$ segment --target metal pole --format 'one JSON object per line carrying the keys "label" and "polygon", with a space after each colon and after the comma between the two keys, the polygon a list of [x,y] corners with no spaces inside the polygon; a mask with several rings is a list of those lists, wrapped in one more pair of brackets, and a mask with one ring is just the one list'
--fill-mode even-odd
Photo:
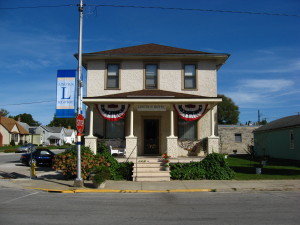
{"label": "metal pole", "polygon": [[[80,0],[79,9],[78,7],[79,13],[79,36],[78,55],[78,79],[77,94],[78,98],[77,103],[77,115],[81,114],[82,112],[82,62],[82,33],[83,13],[83,0]],[[74,186],[77,187],[82,187],[83,185],[83,180],[81,177],[81,133],[78,132],[77,137],[77,177],[75,181],[74,182]]]}

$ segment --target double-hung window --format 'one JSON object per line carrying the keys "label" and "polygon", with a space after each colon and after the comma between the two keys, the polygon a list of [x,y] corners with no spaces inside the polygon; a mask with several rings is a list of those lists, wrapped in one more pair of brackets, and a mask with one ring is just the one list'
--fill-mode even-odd
{"label": "double-hung window", "polygon": [[119,88],[119,64],[107,64],[107,79],[106,88]]}
{"label": "double-hung window", "polygon": [[194,64],[184,64],[184,89],[196,89],[196,65]]}
{"label": "double-hung window", "polygon": [[242,142],[242,134],[240,133],[235,133],[235,142]]}
{"label": "double-hung window", "polygon": [[125,139],[125,123],[124,119],[120,119],[122,120],[114,121],[110,121],[106,120],[106,135],[105,135],[107,139]]}
{"label": "double-hung window", "polygon": [[186,121],[182,119],[179,118],[178,121],[178,135],[179,139],[188,140],[196,140],[197,138],[197,120],[191,121]]}
{"label": "double-hung window", "polygon": [[158,65],[156,64],[146,64],[145,67],[145,88],[148,89],[157,89],[158,87],[157,83],[158,71]]}

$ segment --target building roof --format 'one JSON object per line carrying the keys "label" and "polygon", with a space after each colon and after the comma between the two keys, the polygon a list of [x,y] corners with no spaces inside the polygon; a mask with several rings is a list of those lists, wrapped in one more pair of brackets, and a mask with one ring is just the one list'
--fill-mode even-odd
{"label": "building roof", "polygon": [[295,116],[290,116],[286,117],[276,120],[273,121],[265,125],[260,127],[253,132],[258,132],[272,130],[280,129],[284,128],[288,128],[293,127],[300,126],[300,115],[293,115]]}
{"label": "building roof", "polygon": [[13,127],[16,125],[18,129],[20,134],[29,134],[27,130],[16,121],[14,119],[5,117],[1,117],[0,122],[1,125],[10,132],[12,132]]}
{"label": "building roof", "polygon": [[91,54],[214,54],[212,53],[205,52],[199,51],[186,49],[173,47],[162,45],[151,43],[150,44],[146,44],[121,48],[114,49],[96,52],[90,53]]}
{"label": "building roof", "polygon": [[[82,62],[85,67],[87,67],[87,61],[91,60],[100,59],[114,59],[116,60],[125,58],[128,59],[142,59],[140,58],[149,59],[158,59],[162,58],[167,59],[182,59],[189,60],[202,58],[207,59],[212,59],[216,61],[217,70],[222,66],[228,58],[229,58],[230,54],[224,53],[211,53],[200,51],[180,48],[150,43],[151,44],[146,44],[134,46],[120,48],[95,52],[87,53],[82,54]],[[78,58],[78,54],[75,54],[75,57]]]}
{"label": "building roof", "polygon": [[49,132],[54,133],[61,133],[61,129],[62,131],[63,127],[55,127],[41,126],[42,128]]}

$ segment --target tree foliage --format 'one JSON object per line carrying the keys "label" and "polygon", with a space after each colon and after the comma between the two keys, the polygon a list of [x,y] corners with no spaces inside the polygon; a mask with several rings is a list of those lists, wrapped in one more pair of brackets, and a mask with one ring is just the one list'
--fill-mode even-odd
{"label": "tree foliage", "polygon": [[239,120],[239,116],[240,112],[239,111],[239,107],[233,102],[231,98],[224,96],[226,95],[219,94],[218,97],[221,98],[222,98],[222,102],[218,104],[218,123],[221,124],[237,124]]}
{"label": "tree foliage", "polygon": [[1,108],[0,111],[0,115],[4,117],[5,117],[10,114],[9,113],[6,109],[5,109]]}
{"label": "tree foliage", "polygon": [[54,116],[53,120],[46,126],[55,127],[63,127],[68,128],[69,125],[71,128],[72,129],[76,129],[76,118],[57,118]]}
{"label": "tree foliage", "polygon": [[39,122],[34,120],[31,114],[23,113],[24,114],[20,114],[13,117],[14,120],[18,121],[19,117],[20,117],[21,122],[27,123],[30,126],[37,126],[42,125]]}

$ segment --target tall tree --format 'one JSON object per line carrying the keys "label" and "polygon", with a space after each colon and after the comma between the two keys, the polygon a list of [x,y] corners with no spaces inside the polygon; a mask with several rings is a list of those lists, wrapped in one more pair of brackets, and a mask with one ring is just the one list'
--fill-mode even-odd
{"label": "tall tree", "polygon": [[10,113],[5,109],[1,108],[0,111],[0,115],[4,117],[5,117]]}
{"label": "tall tree", "polygon": [[218,94],[218,98],[222,98],[222,102],[218,104],[218,123],[221,124],[237,124],[239,120],[239,116],[240,112],[239,111],[239,107],[233,102],[231,98],[224,96],[226,95]]}
{"label": "tall tree", "polygon": [[76,118],[57,118],[54,116],[53,120],[46,126],[55,127],[63,127],[68,128],[69,126],[73,129],[76,129]]}
{"label": "tall tree", "polygon": [[13,117],[14,120],[18,121],[20,117],[20,121],[26,123],[30,126],[37,126],[42,125],[39,122],[34,120],[31,114],[23,113],[24,114],[20,114]]}

